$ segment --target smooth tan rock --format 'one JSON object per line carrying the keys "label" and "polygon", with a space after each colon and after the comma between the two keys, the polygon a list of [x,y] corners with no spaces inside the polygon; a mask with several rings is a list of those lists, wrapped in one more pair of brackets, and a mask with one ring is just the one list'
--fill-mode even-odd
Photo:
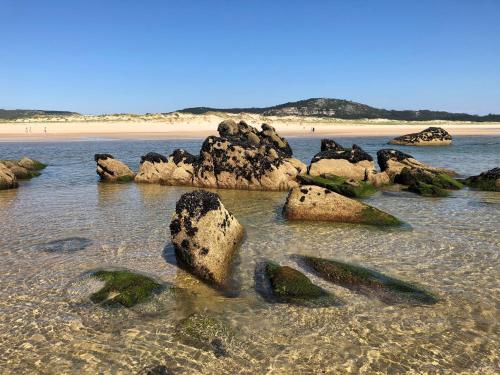
{"label": "smooth tan rock", "polygon": [[287,198],[283,211],[285,218],[292,220],[302,220],[329,221],[351,223],[360,223],[376,225],[399,225],[401,222],[393,216],[357,200],[351,199],[323,188],[315,186],[308,185],[295,188],[291,190]]}
{"label": "smooth tan rock", "polygon": [[132,181],[135,176],[134,172],[124,163],[116,159],[112,155],[106,154],[96,154],[94,158],[97,164],[96,172],[100,177],[101,181],[112,182],[125,182]]}
{"label": "smooth tan rock", "polygon": [[233,257],[244,235],[244,228],[233,215],[224,207],[217,194],[202,190],[199,190],[183,194],[177,203],[175,212],[170,225],[171,237],[177,259],[184,268],[201,279],[215,286],[225,288],[229,279]]}
{"label": "smooth tan rock", "polygon": [[391,179],[389,175],[385,172],[378,172],[380,173],[375,173],[370,175],[369,178],[369,182],[371,182],[373,186],[378,187],[379,187],[391,184]]}
{"label": "smooth tan rock", "polygon": [[364,160],[356,163],[351,163],[347,160],[343,159],[322,159],[314,163],[311,163],[309,173],[312,176],[319,176],[325,174],[333,174],[338,176],[360,181],[370,179],[371,175],[375,174],[375,167],[373,161]]}
{"label": "smooth tan rock", "polygon": [[16,188],[18,187],[17,179],[14,173],[5,165],[1,162],[0,163],[0,190]]}

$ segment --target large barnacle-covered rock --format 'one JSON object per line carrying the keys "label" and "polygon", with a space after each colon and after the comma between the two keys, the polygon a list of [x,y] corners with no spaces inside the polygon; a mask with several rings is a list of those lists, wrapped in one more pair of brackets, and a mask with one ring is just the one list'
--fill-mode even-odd
{"label": "large barnacle-covered rock", "polygon": [[197,190],[182,195],[176,205],[176,209],[170,224],[171,237],[176,256],[181,266],[204,281],[224,289],[227,285],[230,274],[230,270],[233,257],[243,237],[244,231],[243,227],[233,215],[224,207],[217,194],[202,190]]}
{"label": "large barnacle-covered rock", "polygon": [[447,131],[442,128],[438,127],[430,127],[418,133],[413,133],[397,137],[390,141],[389,144],[404,145],[420,146],[427,145],[448,145],[452,143],[452,137]]}

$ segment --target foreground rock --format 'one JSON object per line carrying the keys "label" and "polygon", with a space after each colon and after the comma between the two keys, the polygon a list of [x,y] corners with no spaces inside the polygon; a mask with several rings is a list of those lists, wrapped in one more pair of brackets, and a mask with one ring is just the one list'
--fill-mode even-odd
{"label": "foreground rock", "polygon": [[6,166],[2,163],[0,163],[0,190],[17,188],[18,184],[17,179],[14,173]]}
{"label": "foreground rock", "polygon": [[464,180],[464,183],[469,187],[481,190],[488,191],[493,191],[500,192],[500,168],[497,167],[490,170],[482,173],[476,176],[472,176]]}
{"label": "foreground rock", "polygon": [[[333,295],[316,285],[312,283],[308,277],[294,268],[287,266],[281,266],[273,262],[264,262],[256,269],[256,281],[257,291],[269,302],[285,303],[310,307],[323,307],[340,305],[341,301]],[[270,284],[268,286],[262,284]]]}
{"label": "foreground rock", "polygon": [[101,181],[106,182],[117,182],[119,183],[132,181],[134,178],[134,172],[126,165],[122,162],[116,159],[110,154],[95,154],[94,159],[97,164],[96,172],[100,177]]}
{"label": "foreground rock", "polygon": [[430,293],[414,285],[388,276],[373,270],[352,264],[331,260],[307,256],[298,256],[299,260],[303,262],[321,277],[326,280],[363,294],[376,297],[387,303],[403,303],[434,304],[439,300]]}
{"label": "foreground rock", "polygon": [[36,177],[40,175],[40,170],[45,169],[46,165],[36,160],[25,157],[19,160],[0,160],[0,164],[2,164],[10,170],[15,176],[17,180],[30,179]]}
{"label": "foreground rock", "polygon": [[345,197],[330,190],[315,186],[301,186],[291,190],[288,196],[283,210],[283,214],[287,219],[294,220],[321,220],[339,222],[368,224],[373,225],[400,225],[401,223],[398,219],[393,216],[378,209],[355,200]]}
{"label": "foreground rock", "polygon": [[394,139],[389,142],[389,144],[404,145],[418,146],[431,145],[448,145],[452,143],[452,136],[446,131],[442,128],[438,127],[430,127],[418,133],[413,133],[401,136]]}
{"label": "foreground rock", "polygon": [[410,155],[394,149],[384,149],[378,151],[377,156],[379,165],[382,171],[388,174],[393,182],[408,186],[408,190],[423,196],[438,197],[444,197],[449,195],[448,190],[457,190],[462,188],[462,184],[450,176],[457,174],[453,171],[441,168],[432,167],[418,161]]}
{"label": "foreground rock", "polygon": [[325,174],[321,176],[300,175],[299,178],[300,182],[304,185],[314,185],[325,188],[342,195],[354,198],[361,198],[369,196],[373,194],[377,191],[370,182],[352,180],[329,174]]}
{"label": "foreground rock", "polygon": [[170,225],[171,236],[177,258],[181,266],[208,283],[223,288],[227,286],[232,259],[244,235],[244,230],[242,226],[232,214],[225,209],[217,194],[202,190],[183,194],[177,203],[175,212]]}
{"label": "foreground rock", "polygon": [[142,163],[135,181],[140,182],[146,182],[159,183],[167,185],[184,185],[211,188],[227,188],[257,190],[287,190],[298,185],[297,176],[306,172],[306,166],[298,160],[291,157],[292,152],[287,142],[276,134],[274,129],[264,124],[260,132],[243,122],[225,121],[220,124],[218,129],[220,137],[211,136],[205,140],[200,151],[199,155],[195,156],[181,149],[176,150],[167,158],[163,157],[152,160],[146,156]]}
{"label": "foreground rock", "polygon": [[163,291],[165,286],[157,282],[146,276],[127,271],[102,271],[93,272],[92,276],[106,283],[101,289],[90,296],[91,301],[104,306],[115,307],[120,306],[127,307],[131,307],[137,304],[147,301],[153,294]]}

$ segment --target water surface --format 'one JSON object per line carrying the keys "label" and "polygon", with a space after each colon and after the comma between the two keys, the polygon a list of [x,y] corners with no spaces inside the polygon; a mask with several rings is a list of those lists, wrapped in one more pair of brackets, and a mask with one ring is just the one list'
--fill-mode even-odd
{"label": "water surface", "polygon": [[[167,155],[179,146],[197,154],[202,140],[122,141],[89,140],[76,142],[0,143],[0,159],[30,156],[50,164],[40,177],[21,184],[18,190],[0,191],[0,363],[4,373],[135,373],[161,363],[179,373],[400,373],[408,371],[416,373],[499,373],[498,311],[499,293],[500,194],[463,189],[444,199],[425,198],[401,191],[382,191],[366,201],[408,222],[413,229],[381,229],[358,225],[324,223],[286,222],[280,214],[287,193],[218,190],[224,204],[244,225],[247,233],[235,264],[235,274],[241,286],[237,298],[223,297],[176,267],[169,240],[169,223],[178,197],[192,188],[129,184],[98,184],[93,153],[108,152],[136,169],[141,155],[153,150]],[[284,305],[269,305],[254,290],[254,268],[264,258],[297,267],[291,254],[306,254],[355,262],[419,284],[436,293],[442,301],[433,306],[387,305],[309,275],[315,283],[345,299],[345,306],[314,309]],[[122,267],[148,274],[162,281],[174,283],[190,292],[174,299],[159,300],[133,311],[110,311],[87,302],[81,281],[82,274],[101,267]],[[454,169],[465,177],[500,165],[500,137],[457,137],[451,147],[398,148],[425,162]],[[192,347],[175,334],[179,321],[195,311],[223,316],[235,333],[226,357],[216,357],[212,351]],[[296,157],[307,163],[319,149],[319,138],[289,138]],[[341,138],[343,145],[356,143],[373,155],[387,144],[387,137]]]}

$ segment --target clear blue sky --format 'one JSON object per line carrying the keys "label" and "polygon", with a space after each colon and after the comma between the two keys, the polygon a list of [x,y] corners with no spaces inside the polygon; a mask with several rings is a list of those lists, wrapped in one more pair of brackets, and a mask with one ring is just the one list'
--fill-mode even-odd
{"label": "clear blue sky", "polygon": [[70,110],[86,113],[133,112],[163,112],[191,106],[233,107],[238,106],[264,106],[313,97],[344,98],[384,108],[405,109],[437,109],[475,113],[500,113],[500,0],[379,0],[309,1],[207,0],[203,1],[91,0],[0,0],[0,108],[28,108]]}

